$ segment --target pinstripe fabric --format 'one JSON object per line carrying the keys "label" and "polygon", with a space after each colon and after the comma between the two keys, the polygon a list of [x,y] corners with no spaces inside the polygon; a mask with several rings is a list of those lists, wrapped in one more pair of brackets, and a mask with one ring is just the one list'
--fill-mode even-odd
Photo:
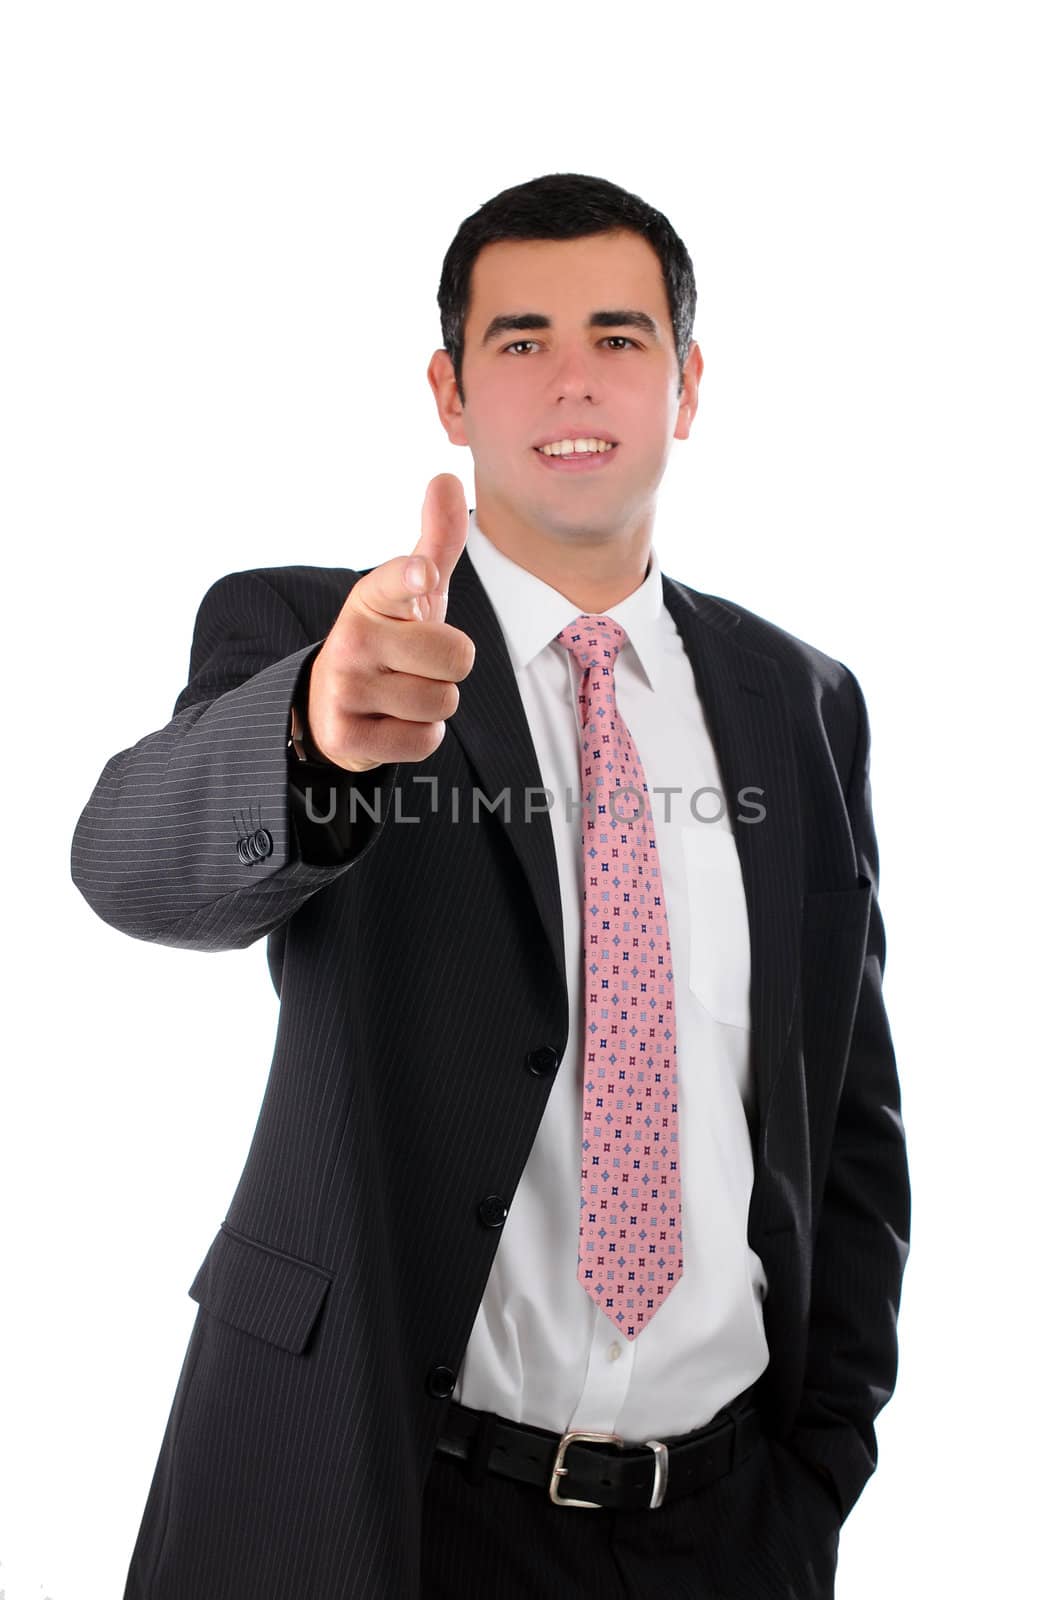
{"label": "pinstripe fabric", "polygon": [[[404,1600],[419,1593],[421,1495],[499,1236],[480,1203],[490,1195],[510,1203],[550,1092],[549,1048],[562,1052],[569,1030],[559,895],[549,817],[523,813],[522,792],[542,782],[503,638],[471,563],[463,554],[452,576],[448,620],[476,640],[477,657],[441,746],[427,761],[337,780],[379,806],[313,849],[285,756],[290,701],[359,572],[296,566],[230,574],[209,589],[196,618],[188,681],[167,724],[109,760],[76,825],[70,861],[75,884],[102,919],[136,938],[204,951],[242,947],[264,937],[281,1004],[275,1049],[259,1119],[227,1213],[189,1290],[199,1307],[129,1569],[125,1600],[333,1600],[358,1595]],[[763,822],[736,830],[750,919],[756,1124],[749,1239],[768,1272],[765,1427],[830,1475],[829,1487],[801,1465],[791,1481],[847,1515],[877,1460],[873,1421],[896,1381],[896,1313],[907,1246],[909,1194],[895,1062],[879,986],[885,951],[867,773],[868,725],[859,685],[844,666],[745,610],[664,578],[664,593],[691,659],[735,815],[743,786],[762,789]],[[475,788],[492,801],[509,787],[513,810],[471,818]],[[270,853],[248,862],[237,846],[255,829],[270,834]]]}

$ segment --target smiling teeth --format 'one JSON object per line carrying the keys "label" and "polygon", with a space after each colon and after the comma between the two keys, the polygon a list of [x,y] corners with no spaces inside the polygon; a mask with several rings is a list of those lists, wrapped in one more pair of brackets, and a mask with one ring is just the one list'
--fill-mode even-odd
{"label": "smiling teeth", "polygon": [[554,456],[561,455],[569,455],[573,453],[601,453],[612,449],[613,445],[607,441],[591,438],[581,438],[576,440],[568,439],[555,442],[544,446],[536,447],[541,453]]}

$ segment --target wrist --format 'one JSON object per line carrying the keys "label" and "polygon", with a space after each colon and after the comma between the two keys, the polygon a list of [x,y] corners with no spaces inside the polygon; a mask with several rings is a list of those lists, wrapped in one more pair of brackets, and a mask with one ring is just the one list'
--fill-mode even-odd
{"label": "wrist", "polygon": [[298,764],[311,764],[319,766],[335,766],[315,744],[310,730],[308,710],[309,688],[309,670],[302,674],[294,692],[290,708],[288,751]]}

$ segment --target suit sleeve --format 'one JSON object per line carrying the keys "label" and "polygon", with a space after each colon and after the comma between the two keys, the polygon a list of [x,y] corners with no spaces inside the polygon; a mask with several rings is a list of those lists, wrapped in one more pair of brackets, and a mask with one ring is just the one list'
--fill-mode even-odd
{"label": "suit sleeve", "polygon": [[893,1393],[898,1363],[897,1327],[902,1277],[910,1245],[910,1185],[895,1055],[882,994],[886,941],[878,899],[879,861],[872,812],[869,761],[870,737],[865,700],[854,675],[848,673],[855,701],[857,736],[846,796],[859,872],[870,881],[871,893],[866,951],[846,1072],[840,1098],[814,1251],[806,1379],[789,1443],[830,1476],[844,1521],[877,1464],[874,1419]]}
{"label": "suit sleeve", "polygon": [[[339,805],[349,816],[348,789],[358,788],[365,802],[354,807],[357,824],[327,850],[300,850],[300,840],[312,837],[293,798],[287,745],[292,699],[304,665],[320,648],[266,574],[252,571],[229,574],[208,589],[196,617],[187,684],[177,699],[170,722],[109,759],[76,823],[71,850],[72,880],[94,911],[111,926],[141,940],[205,951],[244,948],[277,928],[310,896],[361,860],[386,825],[398,768],[393,762],[359,776],[335,770]],[[240,841],[258,840],[253,851]]]}

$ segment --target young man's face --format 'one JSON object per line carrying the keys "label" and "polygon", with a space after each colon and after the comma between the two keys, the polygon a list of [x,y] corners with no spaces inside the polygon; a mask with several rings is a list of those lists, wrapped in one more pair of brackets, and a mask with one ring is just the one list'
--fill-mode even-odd
{"label": "young man's face", "polygon": [[[693,344],[686,365],[682,395],[667,295],[657,254],[645,240],[628,230],[563,241],[508,241],[487,245],[474,261],[462,367],[465,406],[457,397],[452,365],[443,351],[436,352],[428,372],[450,441],[470,446],[474,458],[477,514],[487,528],[492,516],[565,542],[632,534],[651,525],[655,493],[666,466],[673,438],[687,438],[695,412],[702,357]],[[579,453],[553,462],[534,448],[542,442],[584,437],[616,441],[606,453]],[[525,327],[500,326],[498,319],[523,318]],[[527,326],[530,319],[548,319],[549,326]]]}

